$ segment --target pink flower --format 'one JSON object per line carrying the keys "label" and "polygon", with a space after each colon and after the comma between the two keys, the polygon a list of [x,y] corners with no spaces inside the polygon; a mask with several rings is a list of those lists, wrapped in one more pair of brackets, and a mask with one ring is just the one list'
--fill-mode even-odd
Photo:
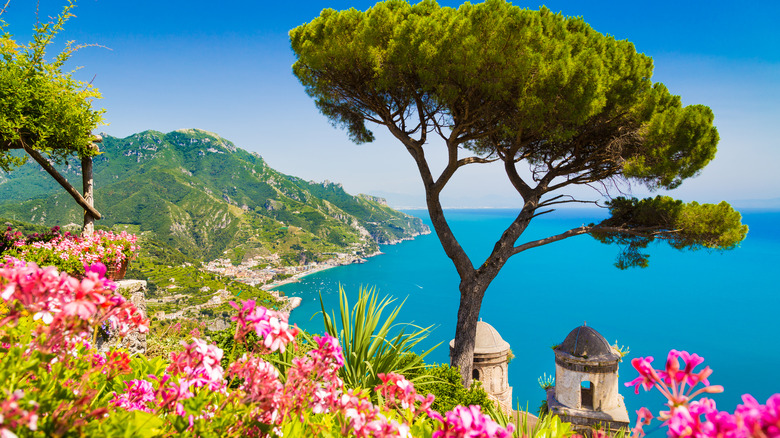
{"label": "pink flower", "polygon": [[737,416],[726,412],[714,411],[706,414],[707,423],[704,424],[703,429],[705,434],[711,437],[734,438],[738,438],[750,436],[747,430],[740,423]]}
{"label": "pink flower", "polygon": [[232,363],[228,371],[228,376],[243,379],[238,389],[246,394],[243,398],[245,403],[256,404],[259,409],[258,421],[268,424],[277,424],[279,420],[278,411],[283,390],[283,386],[278,379],[278,372],[271,364],[253,355],[244,354],[240,359]]}
{"label": "pink flower", "polygon": [[652,413],[647,409],[647,408],[643,407],[636,411],[637,415],[636,425],[632,430],[632,436],[640,438],[644,436],[643,426],[649,425],[654,417]]}
{"label": "pink flower", "polygon": [[342,382],[338,376],[338,370],[343,366],[344,360],[337,339],[326,334],[321,337],[315,336],[314,338],[319,348],[309,351],[306,356],[294,358],[291,366],[288,370],[284,392],[285,396],[282,404],[285,412],[296,412],[301,413],[308,405],[317,413],[339,410],[339,399],[342,392]]}
{"label": "pink flower", "polygon": [[74,300],[63,307],[63,312],[67,315],[73,316],[77,316],[85,321],[88,320],[96,313],[97,309],[96,305],[92,302],[87,300]]}
{"label": "pink flower", "polygon": [[156,399],[154,389],[151,383],[145,380],[132,380],[124,382],[127,387],[126,392],[120,395],[115,392],[113,393],[114,397],[109,403],[114,406],[121,407],[129,411],[136,410],[140,410],[146,412],[154,412],[147,404]]}
{"label": "pink flower", "polygon": [[468,407],[456,406],[453,410],[445,414],[445,420],[441,428],[433,433],[432,438],[488,438],[492,437],[505,438],[511,438],[514,427],[510,424],[504,429],[488,417],[481,413],[481,407],[472,405]]}
{"label": "pink flower", "polygon": [[[407,380],[404,376],[393,373],[385,374],[379,372],[378,377],[384,382],[376,388],[386,400],[387,406],[394,407],[409,411],[416,416],[419,412],[430,412],[430,407],[434,400],[434,396],[430,393],[426,398],[417,393],[412,383]],[[420,407],[415,406],[419,401]]]}
{"label": "pink flower", "polygon": [[85,264],[84,263],[85,273],[95,273],[100,278],[105,278],[105,273],[106,275],[107,269],[103,263],[97,262],[89,265]]}
{"label": "pink flower", "polygon": [[[698,372],[694,370],[703,362],[703,357],[683,351],[671,350],[668,356],[665,370],[653,370],[650,364],[652,358],[633,359],[632,363],[641,375],[626,386],[636,385],[636,391],[641,384],[647,389],[654,386],[667,398],[669,410],[661,412],[659,418],[665,421],[669,437],[745,438],[749,437],[780,438],[780,394],[775,394],[768,399],[766,405],[762,405],[748,394],[743,395],[743,404],[739,405],[734,414],[718,411],[713,400],[705,398],[696,401],[692,399],[702,393],[718,393],[723,391],[723,387],[718,385],[710,385],[708,379],[712,372],[709,366]],[[637,425],[633,430],[633,435],[638,438],[643,437],[642,426],[648,424],[653,415],[643,407],[638,413]],[[700,383],[705,386],[694,392],[694,387]],[[681,369],[679,359],[684,363]]]}
{"label": "pink flower", "polygon": [[386,374],[380,372],[378,376],[383,383],[375,388],[380,392],[387,401],[388,406],[398,406],[404,409],[414,408],[414,404],[416,400],[416,392],[412,383],[406,380],[404,376],[393,373]]}
{"label": "pink flower", "polygon": [[653,369],[651,364],[654,359],[651,355],[645,358],[636,358],[632,360],[632,366],[639,372],[640,376],[624,385],[629,386],[635,386],[635,393],[638,394],[640,385],[647,391],[653,387],[660,379],[655,370]]}
{"label": "pink flower", "polygon": [[289,327],[286,316],[278,312],[269,310],[264,307],[256,305],[254,300],[245,300],[240,307],[234,302],[229,303],[235,308],[239,310],[238,314],[230,319],[237,321],[237,328],[235,336],[235,340],[241,340],[251,331],[255,331],[258,336],[263,340],[263,345],[269,352],[279,351],[284,352],[287,344],[293,341],[298,332],[298,327]]}
{"label": "pink flower", "polygon": [[183,379],[190,383],[193,387],[197,388],[207,386],[212,390],[219,390],[225,387],[224,373],[220,363],[222,357],[223,351],[215,345],[210,345],[201,339],[194,338],[191,344],[181,341],[184,349],[181,353],[171,353],[171,363],[166,370],[173,374],[181,374]]}

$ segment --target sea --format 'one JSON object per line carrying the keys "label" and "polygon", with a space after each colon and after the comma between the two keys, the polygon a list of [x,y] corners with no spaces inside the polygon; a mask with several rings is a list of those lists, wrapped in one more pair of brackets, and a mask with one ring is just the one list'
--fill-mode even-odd
{"label": "sea", "polygon": [[[656,368],[663,368],[669,349],[684,350],[702,356],[713,371],[709,383],[724,386],[725,392],[710,396],[721,410],[733,411],[747,392],[763,404],[770,395],[780,392],[780,247],[780,211],[747,210],[742,212],[743,222],[751,228],[745,241],[736,249],[725,251],[678,251],[663,243],[651,244],[647,250],[650,267],[619,270],[614,265],[620,248],[600,243],[585,234],[523,252],[511,258],[486,292],[480,318],[494,327],[510,345],[514,355],[507,372],[516,405],[535,412],[545,396],[538,382],[540,376],[555,374],[553,346],[562,342],[570,331],[585,323],[602,334],[608,341],[629,349],[619,369],[620,389],[631,417],[642,405],[657,413],[665,401],[658,391],[634,393],[634,388],[621,386],[638,376],[630,363],[632,358],[653,356]],[[393,297],[402,308],[396,321],[433,329],[429,337],[416,348],[419,353],[439,344],[426,358],[426,363],[448,363],[449,343],[454,335],[459,298],[457,273],[434,233],[393,245],[381,246],[382,254],[369,258],[366,263],[338,267],[303,277],[300,281],[277,288],[289,296],[302,297],[302,305],[292,312],[291,321],[312,333],[324,332],[320,307],[320,295],[326,310],[338,314],[340,286],[353,302],[360,288],[376,288],[381,296]],[[517,211],[506,209],[447,209],[446,216],[456,236],[477,266],[481,264],[504,229],[513,221]],[[535,218],[518,243],[553,235],[606,217],[602,210],[575,209],[558,211]],[[419,217],[431,226],[425,210],[406,211]]]}

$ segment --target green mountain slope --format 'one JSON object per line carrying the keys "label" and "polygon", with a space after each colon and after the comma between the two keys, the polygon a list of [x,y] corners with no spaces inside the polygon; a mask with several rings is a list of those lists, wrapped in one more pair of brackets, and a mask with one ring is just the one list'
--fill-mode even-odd
{"label": "green mountain slope", "polygon": [[[280,173],[269,167],[259,155],[245,151],[215,134],[190,128],[165,134],[153,131],[142,132],[123,139],[105,136],[101,148],[102,154],[94,159],[95,187],[95,206],[104,216],[97,226],[130,225],[191,257],[208,260],[227,255],[238,261],[245,256],[274,253],[293,255],[306,251],[316,254],[351,251],[362,253],[374,251],[378,244],[406,238],[429,230],[418,219],[390,209],[380,199],[365,195],[351,196],[338,184],[326,182],[319,184]],[[82,222],[83,212],[65,191],[33,161],[10,173],[0,174],[0,215],[39,224],[52,225]],[[81,187],[80,163],[76,160],[59,168],[75,187]]]}

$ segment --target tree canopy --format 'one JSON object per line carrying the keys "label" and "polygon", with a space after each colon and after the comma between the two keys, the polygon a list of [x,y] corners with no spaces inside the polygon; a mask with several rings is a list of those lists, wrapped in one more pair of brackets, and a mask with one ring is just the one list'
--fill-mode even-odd
{"label": "tree canopy", "polygon": [[71,0],[60,15],[50,22],[35,25],[32,40],[26,44],[18,44],[6,30],[7,25],[0,10],[0,55],[2,59],[0,66],[0,101],[4,102],[0,108],[0,168],[6,172],[24,163],[24,159],[11,153],[12,149],[30,148],[47,156],[57,162],[61,162],[71,155],[93,156],[99,152],[92,144],[94,139],[91,132],[102,122],[102,110],[92,109],[91,101],[101,96],[92,85],[74,79],[71,72],[62,71],[64,64],[78,47],[69,42],[64,49],[50,61],[46,59],[47,49],[68,19],[74,15],[70,12],[75,4]]}
{"label": "tree canopy", "polygon": [[[686,179],[698,174],[714,157],[719,139],[711,109],[702,105],[685,105],[662,84],[652,82],[653,59],[637,52],[632,43],[598,33],[582,20],[542,10],[525,10],[501,0],[489,0],[479,4],[465,3],[455,10],[427,0],[414,5],[398,0],[382,1],[366,11],[325,9],[319,17],[290,31],[291,45],[297,57],[293,70],[322,113],[359,143],[375,139],[366,122],[384,126],[399,140],[414,159],[422,179],[430,218],[444,249],[459,272],[461,299],[451,363],[460,366],[464,381],[470,380],[473,344],[482,296],[508,258],[525,250],[581,234],[590,234],[604,242],[624,245],[617,267],[645,266],[648,258],[638,251],[654,239],[663,239],[676,248],[734,248],[748,232],[737,213],[726,203],[715,206],[687,204],[664,197],[644,200],[617,198],[608,203],[613,216],[599,224],[592,224],[524,244],[517,241],[533,218],[562,203],[595,201],[575,198],[566,190],[579,185],[592,186],[600,198],[628,183],[643,184],[652,190],[676,188]],[[500,237],[489,257],[479,265],[473,263],[452,234],[440,203],[440,192],[461,166],[498,162],[521,199],[518,216]],[[443,171],[434,175],[426,154],[434,151],[435,144],[442,145],[448,161]]]}

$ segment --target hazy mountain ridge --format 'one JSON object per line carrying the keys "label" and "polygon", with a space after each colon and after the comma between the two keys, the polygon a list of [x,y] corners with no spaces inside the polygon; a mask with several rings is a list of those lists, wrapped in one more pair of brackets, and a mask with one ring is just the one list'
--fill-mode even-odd
{"label": "hazy mountain ridge", "polygon": [[[103,153],[94,159],[95,189],[95,206],[105,217],[96,224],[108,226],[127,224],[143,232],[151,232],[158,239],[180,249],[185,254],[203,259],[221,257],[227,249],[233,258],[258,253],[322,252],[352,250],[360,252],[375,251],[377,244],[403,239],[428,230],[419,219],[397,212],[370,196],[350,196],[339,184],[310,182],[275,171],[258,154],[247,152],[215,134],[190,128],[165,134],[154,131],[146,131],[121,139],[105,135],[100,147]],[[35,163],[31,162],[10,173],[0,175],[0,215],[45,225],[81,223],[83,213],[69,195]],[[81,186],[80,161],[74,160],[67,165],[59,166],[62,173],[76,188]]]}

